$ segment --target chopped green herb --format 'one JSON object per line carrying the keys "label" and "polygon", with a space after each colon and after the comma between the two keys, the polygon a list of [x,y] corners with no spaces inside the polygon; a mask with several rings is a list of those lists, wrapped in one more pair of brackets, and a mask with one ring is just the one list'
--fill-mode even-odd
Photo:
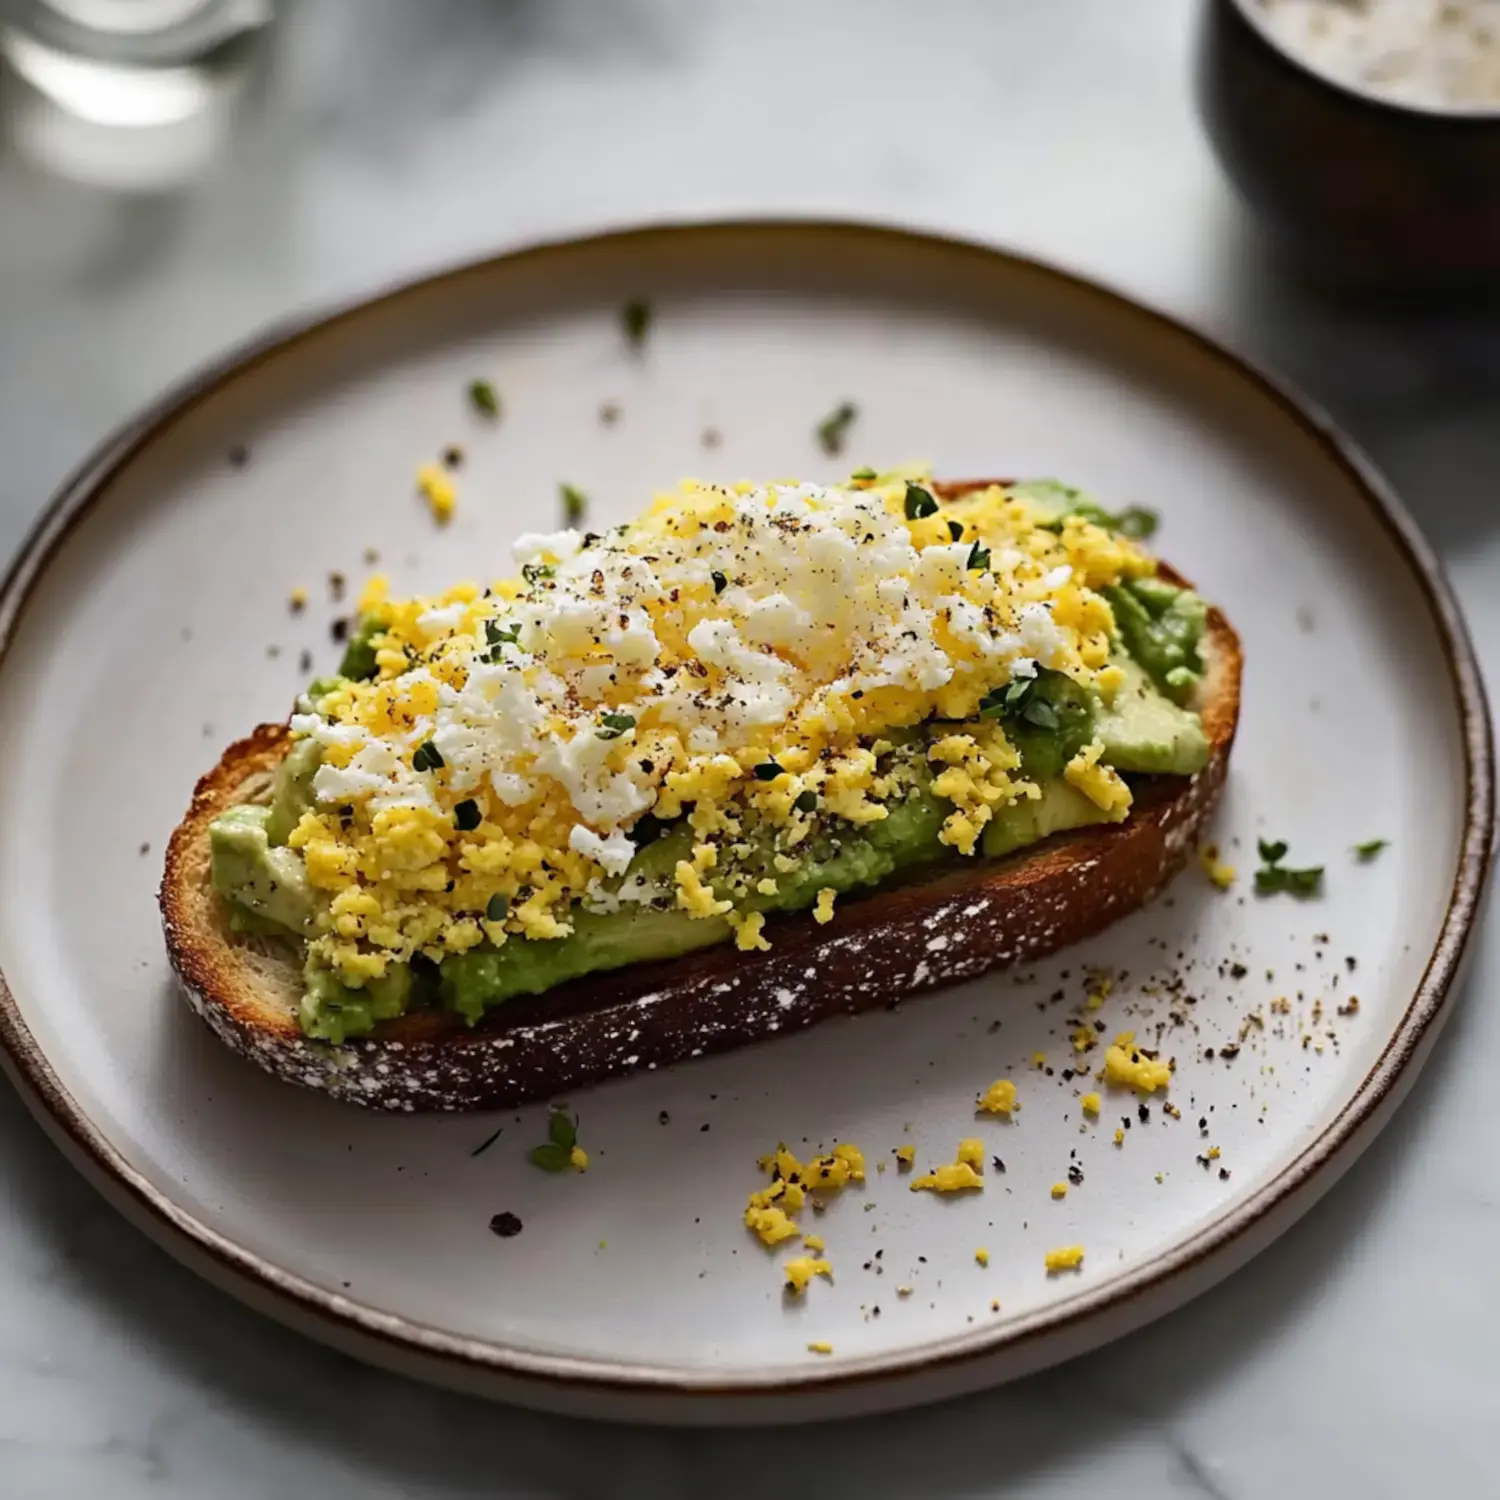
{"label": "chopped green herb", "polygon": [[459,831],[468,832],[477,828],[482,820],[480,808],[474,799],[465,799],[457,804],[454,809],[454,817],[455,825]]}
{"label": "chopped green herb", "polygon": [[552,578],[556,572],[553,565],[532,562],[522,565],[522,578],[529,587],[535,587],[538,582]]}
{"label": "chopped green herb", "polygon": [[1355,845],[1354,851],[1360,860],[1368,862],[1376,857],[1388,844],[1389,840],[1378,838]]}
{"label": "chopped green herb", "polygon": [[573,528],[583,521],[587,512],[589,502],[586,494],[570,484],[562,483],[558,486],[565,524]]}
{"label": "chopped green herb", "polygon": [[569,1170],[573,1164],[571,1154],[577,1143],[577,1121],[563,1110],[554,1109],[548,1117],[548,1142],[530,1149],[528,1157],[532,1164],[548,1172],[559,1173]]}
{"label": "chopped green herb", "polygon": [[909,521],[921,519],[936,514],[939,505],[930,493],[918,485],[908,482],[905,493],[904,514]]}
{"label": "chopped green herb", "polygon": [[632,348],[638,349],[643,346],[653,318],[653,310],[651,304],[643,299],[633,299],[625,304],[620,314],[626,338]]}
{"label": "chopped green herb", "polygon": [[758,781],[769,782],[774,780],[783,773],[783,769],[774,759],[756,765],[753,769],[753,774]]}
{"label": "chopped green herb", "polygon": [[1159,527],[1160,519],[1158,513],[1145,507],[1129,507],[1118,515],[1115,529],[1128,538],[1140,540],[1148,538],[1154,534]]}
{"label": "chopped green herb", "polygon": [[1026,722],[1038,728],[1051,731],[1058,729],[1060,721],[1056,710],[1052,704],[1042,697],[1033,695],[1025,702],[1020,711],[1020,717]]}
{"label": "chopped green herb", "polygon": [[1258,894],[1289,893],[1301,899],[1311,896],[1319,892],[1324,871],[1322,866],[1297,869],[1286,868],[1280,863],[1289,848],[1285,841],[1258,840],[1258,850],[1264,865],[1255,873],[1255,888]]}
{"label": "chopped green herb", "polygon": [[795,801],[794,805],[797,810],[804,813],[810,813],[816,810],[818,800],[817,795],[813,790],[809,789],[799,794]]}
{"label": "chopped green herb", "polygon": [[830,456],[836,456],[842,452],[849,428],[857,418],[857,408],[851,403],[846,402],[841,404],[816,427],[816,436],[824,452]]}
{"label": "chopped green herb", "polygon": [[956,542],[962,539],[964,532],[964,528],[963,524],[955,520],[951,519],[947,522],[951,541]]}
{"label": "chopped green herb", "polygon": [[727,586],[728,581],[726,577],[722,572],[715,570],[711,575],[716,595],[721,594]]}
{"label": "chopped green herb", "polygon": [[485,909],[486,919],[492,923],[502,922],[508,914],[508,900],[502,895],[498,893],[490,897]]}
{"label": "chopped green herb", "polygon": [[854,471],[851,475],[851,480],[865,482],[873,481],[878,477],[876,471],[867,465]]}
{"label": "chopped green herb", "polygon": [[983,571],[989,568],[991,563],[991,550],[983,546],[980,542],[976,541],[973,545],[967,563],[967,569],[973,571]]}
{"label": "chopped green herb", "polygon": [[481,414],[492,419],[498,419],[501,410],[499,397],[492,383],[482,378],[471,381],[468,387],[468,397],[471,405]]}
{"label": "chopped green herb", "polygon": [[518,642],[520,630],[519,624],[502,627],[493,619],[485,620],[484,627],[487,645],[495,649],[504,644],[514,645]]}
{"label": "chopped green herb", "polygon": [[1284,892],[1303,898],[1316,894],[1320,887],[1324,871],[1322,867],[1313,867],[1301,869],[1289,869],[1279,865],[1269,865],[1256,871],[1255,888],[1258,894],[1270,894]]}
{"label": "chopped green herb", "polygon": [[628,714],[612,712],[601,715],[601,721],[604,727],[597,732],[597,738],[609,740],[618,738],[637,724],[635,716]]}
{"label": "chopped green herb", "polygon": [[413,756],[412,764],[414,770],[421,772],[442,769],[445,765],[444,758],[432,742],[428,741],[420,745]]}

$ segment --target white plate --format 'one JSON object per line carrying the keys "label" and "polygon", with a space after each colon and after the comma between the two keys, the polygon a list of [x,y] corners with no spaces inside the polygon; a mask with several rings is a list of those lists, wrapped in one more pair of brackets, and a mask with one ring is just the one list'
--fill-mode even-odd
{"label": "white plate", "polygon": [[[971,246],[852,226],[734,225],[646,231],[526,252],[410,287],[263,346],[199,380],[118,439],[60,497],[0,600],[0,963],[9,993],[0,1012],[11,1072],[57,1139],[130,1215],[197,1269],[281,1318],[357,1353],[448,1384],[569,1411],[683,1421],[810,1417],[894,1407],[1009,1377],[1091,1346],[1188,1299],[1266,1243],[1329,1186],[1389,1114],[1434,1039],[1486,871],[1491,819],[1490,735],[1478,677],[1451,600],[1406,519],[1327,426],[1217,348],[1153,314],[1050,270]],[[156,917],[158,856],[196,778],[229,739],[288,710],[304,649],[330,665],[328,571],[359,577],[373,545],[403,591],[505,572],[512,535],[556,524],[558,480],[581,486],[610,521],[677,477],[823,476],[919,458],[946,475],[1053,474],[1164,515],[1161,550],[1228,610],[1248,651],[1243,727],[1219,831],[1240,883],[1222,895],[1191,869],[1160,904],[1058,961],[725,1057],[620,1082],[573,1098],[594,1163],[587,1176],[548,1177],[523,1160],[545,1129],[541,1106],[498,1117],[384,1118],[273,1082],[219,1048],[173,992]],[[739,1222],[762,1151],[853,1139],[874,1162],[908,1139],[930,1163],[979,1132],[1007,1167],[964,1202],[911,1193],[893,1163],[818,1218],[837,1277],[786,1303],[776,1262]],[[1098,1017],[1155,1037],[1176,1061],[1176,1118],[1112,1094],[1098,1123],[1082,1122],[1067,1036],[1091,964],[1125,971]],[[1326,896],[1310,903],[1250,894],[1256,834],[1290,840],[1292,861],[1326,864]],[[466,449],[458,520],[439,531],[413,493],[413,471],[455,441]],[[974,1092],[1004,1074],[1019,1080],[1024,1107],[1015,1125],[973,1119]],[[860,407],[844,460],[819,452],[813,426],[844,398]],[[642,358],[626,351],[617,310],[633,295],[651,296],[657,316]],[[506,410],[494,428],[468,410],[464,387],[477,374],[496,381]],[[1085,1244],[1082,1272],[1048,1278],[1046,1250]],[[504,1241],[486,1227],[503,1210],[526,1226]],[[1048,1192],[1076,1163],[1085,1179],[1058,1202]],[[1377,836],[1391,847],[1362,865],[1350,846]],[[300,584],[315,602],[294,616],[287,595]]]}

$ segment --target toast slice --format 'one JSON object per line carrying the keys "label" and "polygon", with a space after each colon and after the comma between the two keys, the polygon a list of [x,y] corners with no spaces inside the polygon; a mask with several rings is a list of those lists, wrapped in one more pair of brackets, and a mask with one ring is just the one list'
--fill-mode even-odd
{"label": "toast slice", "polygon": [[[357,1104],[397,1111],[487,1109],[560,1095],[614,1075],[654,1068],[797,1030],[839,1013],[857,1013],[996,968],[1041,957],[1091,935],[1150,901],[1184,864],[1221,792],[1238,718],[1242,661],[1239,639],[1220,612],[1210,608],[1202,649],[1206,669],[1195,704],[1212,749],[1207,766],[1194,777],[1131,777],[1136,797],[1127,821],[1058,834],[1000,860],[977,859],[839,903],[831,922],[819,926],[807,912],[778,916],[766,925],[770,951],[743,952],[731,944],[579,978],[539,995],[510,998],[473,1028],[449,1013],[425,1010],[380,1023],[373,1035],[334,1045],[306,1038],[297,1019],[302,986],[300,953],[293,942],[233,933],[211,885],[208,825],[231,804],[269,799],[274,769],[291,744],[285,726],[267,724],[233,746],[198,784],[190,808],[169,842],[160,899],[169,956],[192,1005],[223,1041],[276,1076]],[[993,482],[935,485],[949,497]],[[1163,577],[1186,582],[1164,565]]]}

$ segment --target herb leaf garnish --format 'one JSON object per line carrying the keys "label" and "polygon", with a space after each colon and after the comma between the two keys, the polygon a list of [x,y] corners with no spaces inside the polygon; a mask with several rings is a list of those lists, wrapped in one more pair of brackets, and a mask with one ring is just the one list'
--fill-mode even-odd
{"label": "herb leaf garnish", "polygon": [[627,731],[634,728],[637,722],[635,716],[623,713],[611,712],[601,715],[601,722],[604,727],[597,731],[597,737],[606,740],[612,740],[620,737]]}
{"label": "herb leaf garnish", "polygon": [[412,764],[414,770],[421,772],[442,769],[445,765],[445,760],[434,744],[429,740],[418,747],[413,755]]}
{"label": "herb leaf garnish", "polygon": [[585,519],[589,503],[587,495],[571,484],[561,483],[558,488],[565,524],[570,527],[575,527]]}
{"label": "herb leaf garnish", "polygon": [[828,456],[836,456],[842,452],[849,429],[858,416],[857,409],[852,403],[843,402],[816,427],[816,435],[822,449]]}
{"label": "herb leaf garnish", "polygon": [[1289,849],[1285,841],[1258,840],[1258,851],[1264,865],[1255,872],[1255,891],[1263,895],[1286,893],[1302,899],[1315,895],[1320,891],[1324,867],[1288,868],[1280,864]]}
{"label": "herb leaf garnish", "polygon": [[621,312],[621,320],[627,341],[633,349],[639,349],[643,346],[653,318],[653,310],[651,304],[643,299],[633,299],[624,305]]}
{"label": "herb leaf garnish", "polygon": [[919,485],[908,482],[905,493],[904,510],[907,521],[918,520],[935,514],[938,509],[938,504],[931,494]]}
{"label": "herb leaf garnish", "polygon": [[491,419],[498,419],[500,412],[500,401],[494,385],[486,379],[476,378],[469,383],[467,393],[470,404],[477,412]]}
{"label": "herb leaf garnish", "polygon": [[1382,850],[1388,846],[1388,840],[1381,838],[1377,838],[1354,845],[1354,851],[1360,860],[1366,862],[1373,860]]}
{"label": "herb leaf garnish", "polygon": [[550,1172],[559,1173],[567,1170],[573,1165],[572,1153],[577,1143],[577,1121],[564,1110],[552,1110],[548,1120],[548,1142],[531,1149],[527,1156],[533,1165]]}

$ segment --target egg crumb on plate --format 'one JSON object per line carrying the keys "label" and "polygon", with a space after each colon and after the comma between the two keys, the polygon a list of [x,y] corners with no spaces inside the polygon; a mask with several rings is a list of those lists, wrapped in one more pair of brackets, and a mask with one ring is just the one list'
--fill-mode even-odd
{"label": "egg crumb on plate", "polygon": [[1204,846],[1200,852],[1200,863],[1210,883],[1220,890],[1228,890],[1233,884],[1237,875],[1235,867],[1223,862],[1220,857],[1217,845],[1211,843]]}
{"label": "egg crumb on plate", "polygon": [[915,1146],[911,1144],[904,1144],[894,1148],[893,1152],[900,1170],[909,1170],[915,1162]]}
{"label": "egg crumb on plate", "polygon": [[1102,1078],[1111,1085],[1131,1088],[1141,1093],[1150,1094],[1170,1086],[1172,1070],[1166,1061],[1150,1056],[1134,1044],[1135,1033],[1127,1031],[1120,1034],[1106,1050]]}
{"label": "egg crumb on plate", "polygon": [[959,1142],[953,1162],[941,1165],[932,1171],[914,1179],[910,1185],[910,1191],[930,1191],[946,1193],[983,1188],[982,1172],[984,1156],[983,1143],[976,1138],[965,1138]]}
{"label": "egg crumb on plate", "polygon": [[[782,1143],[774,1152],[758,1159],[757,1166],[773,1178],[768,1186],[750,1193],[743,1218],[744,1223],[766,1246],[773,1246],[802,1233],[793,1217],[805,1206],[810,1193],[832,1192],[865,1180],[865,1161],[862,1151],[851,1143],[839,1143],[830,1152],[803,1162]],[[824,1241],[815,1235],[803,1241],[811,1248],[822,1250]],[[814,1209],[821,1208],[821,1199],[813,1198]]]}
{"label": "egg crumb on plate", "polygon": [[294,612],[299,612],[305,608],[309,597],[306,587],[298,586],[291,589],[288,598],[289,607]]}
{"label": "egg crumb on plate", "polygon": [[429,463],[421,466],[417,472],[417,486],[438,525],[446,524],[451,518],[456,508],[457,492],[455,483],[439,464]]}
{"label": "egg crumb on plate", "polygon": [[807,1347],[808,1351],[821,1355],[827,1355],[833,1353],[833,1346],[830,1342],[824,1341],[814,1341],[808,1343]]}
{"label": "egg crumb on plate", "polygon": [[1067,1196],[1068,1188],[1068,1184],[1062,1181],[1058,1181],[1053,1184],[1050,1189],[1050,1195],[1055,1200],[1060,1200]]}
{"label": "egg crumb on plate", "polygon": [[987,1248],[980,1247],[975,1250],[974,1257],[977,1263],[982,1267],[987,1267],[990,1260],[990,1255]]}
{"label": "egg crumb on plate", "polygon": [[1085,1114],[1095,1118],[1099,1115],[1101,1107],[1101,1096],[1096,1092],[1090,1092],[1083,1095],[1080,1101],[1081,1108]]}
{"label": "egg crumb on plate", "polygon": [[1085,1253],[1083,1245],[1074,1245],[1047,1251],[1045,1257],[1045,1269],[1050,1274],[1078,1268],[1081,1264]]}
{"label": "egg crumb on plate", "polygon": [[832,1266],[826,1259],[801,1256],[787,1261],[782,1267],[787,1292],[793,1296],[802,1295],[813,1278],[819,1276],[832,1279]]}
{"label": "egg crumb on plate", "polygon": [[1017,1088],[1013,1081],[1006,1078],[993,1082],[977,1102],[977,1109],[981,1112],[1010,1116],[1019,1106],[1017,1102]]}

